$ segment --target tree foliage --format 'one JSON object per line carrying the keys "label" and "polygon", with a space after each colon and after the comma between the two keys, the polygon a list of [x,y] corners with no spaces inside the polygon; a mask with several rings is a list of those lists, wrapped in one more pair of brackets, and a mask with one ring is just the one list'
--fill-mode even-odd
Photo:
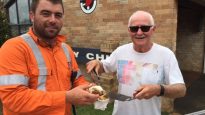
{"label": "tree foliage", "polygon": [[3,6],[3,2],[0,1],[0,47],[9,37],[9,25],[7,17],[5,10]]}

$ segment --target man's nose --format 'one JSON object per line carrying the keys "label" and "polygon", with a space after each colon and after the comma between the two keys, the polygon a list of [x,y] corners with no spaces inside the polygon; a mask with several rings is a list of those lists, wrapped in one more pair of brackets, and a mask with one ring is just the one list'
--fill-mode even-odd
{"label": "man's nose", "polygon": [[139,35],[143,34],[143,32],[140,27],[136,33]]}
{"label": "man's nose", "polygon": [[56,23],[57,20],[54,14],[53,13],[50,17],[49,21],[52,23]]}

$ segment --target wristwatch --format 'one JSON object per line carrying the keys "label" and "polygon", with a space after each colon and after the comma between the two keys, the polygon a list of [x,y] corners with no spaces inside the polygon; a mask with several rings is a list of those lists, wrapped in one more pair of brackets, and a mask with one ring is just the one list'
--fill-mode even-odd
{"label": "wristwatch", "polygon": [[161,83],[160,86],[160,94],[157,96],[164,96],[165,89],[163,85]]}

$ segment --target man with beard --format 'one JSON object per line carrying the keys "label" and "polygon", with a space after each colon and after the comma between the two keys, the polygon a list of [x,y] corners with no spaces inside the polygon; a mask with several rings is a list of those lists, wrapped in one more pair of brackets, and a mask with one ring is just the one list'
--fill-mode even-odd
{"label": "man with beard", "polygon": [[117,72],[117,77],[119,84],[118,89],[118,93],[125,94],[123,95],[133,96],[134,100],[124,102],[115,100],[113,115],[161,115],[161,96],[172,98],[182,97],[186,94],[186,89],[182,75],[178,65],[178,63],[174,54],[171,50],[165,47],[158,44],[152,42],[151,38],[156,28],[153,17],[150,13],[143,11],[136,11],[130,18],[128,24],[128,31],[132,41],[132,43],[126,44],[119,47],[105,60],[97,61],[99,60],[93,60],[87,63],[87,72],[90,73],[93,69],[99,74],[103,72],[109,73],[113,72]]}
{"label": "man with beard", "polygon": [[71,104],[78,105],[85,105],[94,103],[100,95],[91,94],[86,90],[91,86],[84,78],[79,69],[73,52],[70,46],[62,42],[66,40],[65,36],[58,35],[62,27],[63,23],[63,18],[64,12],[63,5],[61,0],[33,0],[31,7],[30,16],[33,26],[29,29],[28,33],[22,35],[8,40],[1,48],[0,59],[0,97],[2,101],[3,105],[3,115],[8,115],[71,115]]}

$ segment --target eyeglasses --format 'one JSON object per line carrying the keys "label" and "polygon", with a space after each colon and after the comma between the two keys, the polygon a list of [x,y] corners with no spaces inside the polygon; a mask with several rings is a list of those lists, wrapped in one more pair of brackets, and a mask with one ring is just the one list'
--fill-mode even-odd
{"label": "eyeglasses", "polygon": [[138,32],[139,28],[140,28],[142,32],[148,32],[152,26],[148,25],[143,25],[141,26],[131,26],[129,27],[130,31],[134,33],[137,32]]}

